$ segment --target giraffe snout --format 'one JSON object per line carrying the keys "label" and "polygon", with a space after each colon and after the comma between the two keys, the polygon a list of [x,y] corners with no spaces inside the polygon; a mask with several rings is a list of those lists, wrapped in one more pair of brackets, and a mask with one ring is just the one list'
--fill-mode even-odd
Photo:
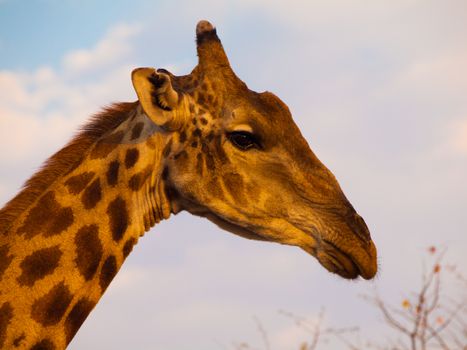
{"label": "giraffe snout", "polygon": [[371,237],[369,229],[364,220],[359,214],[354,211],[353,212],[346,216],[346,222],[352,232],[354,232],[358,238],[367,244],[371,241]]}

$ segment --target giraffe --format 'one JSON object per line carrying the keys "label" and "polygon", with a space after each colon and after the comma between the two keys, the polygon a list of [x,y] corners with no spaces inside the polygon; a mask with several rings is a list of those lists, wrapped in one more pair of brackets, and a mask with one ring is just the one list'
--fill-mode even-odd
{"label": "giraffe", "polygon": [[314,256],[325,269],[347,279],[372,279],[377,271],[376,249],[364,220],[358,215],[343,193],[335,177],[313,153],[294,122],[287,106],[271,92],[253,92],[233,72],[215,28],[207,21],[200,21],[196,28],[198,63],[189,75],[176,76],[164,69],[139,68],[132,71],[132,82],[138,98],[136,102],[115,104],[98,114],[63,148],[46,161],[41,169],[28,180],[23,189],[0,210],[0,348],[48,350],[65,348],[99,300],[141,236],[158,222],[184,210],[208,219],[223,229],[246,238],[297,246]]}

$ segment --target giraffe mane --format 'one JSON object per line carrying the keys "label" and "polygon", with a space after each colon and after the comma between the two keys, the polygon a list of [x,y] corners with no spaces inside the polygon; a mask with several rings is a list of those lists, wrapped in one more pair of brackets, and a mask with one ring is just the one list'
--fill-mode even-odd
{"label": "giraffe mane", "polygon": [[115,103],[108,106],[93,116],[88,123],[82,126],[72,139],[61,149],[46,160],[36,173],[27,180],[17,195],[7,203],[0,211],[0,234],[6,234],[13,223],[20,214],[36,201],[41,194],[58,178],[76,168],[81,162],[86,151],[100,138],[106,133],[114,129],[127,119],[130,111],[136,106],[138,102],[132,102],[130,103]]}

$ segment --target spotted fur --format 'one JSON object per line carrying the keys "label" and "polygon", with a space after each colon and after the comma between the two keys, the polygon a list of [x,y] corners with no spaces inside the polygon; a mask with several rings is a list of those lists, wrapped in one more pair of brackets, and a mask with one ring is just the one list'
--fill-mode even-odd
{"label": "spotted fur", "polygon": [[124,103],[116,104],[104,110],[93,118],[89,124],[85,125],[75,138],[71,141],[62,149],[47,160],[41,169],[26,182],[22,191],[4,206],[0,211],[0,234],[6,234],[8,230],[18,216],[34,203],[41,194],[56,180],[72,169],[77,167],[82,161],[87,150],[99,139],[106,133],[118,126],[128,117],[130,111],[136,107],[137,102],[132,103]]}
{"label": "spotted fur", "polygon": [[84,207],[89,210],[94,208],[97,204],[102,198],[102,191],[101,187],[100,180],[101,179],[97,178],[86,188],[82,195],[81,200],[83,204]]}
{"label": "spotted fur", "polygon": [[122,197],[118,197],[110,202],[107,210],[108,218],[109,216],[110,227],[113,239],[118,242],[123,238],[123,236],[129,225],[129,220],[130,222],[127,206],[125,201]]}
{"label": "spotted fur", "polygon": [[54,247],[40,249],[24,258],[20,265],[22,272],[18,279],[19,284],[25,286],[33,286],[35,282],[43,278],[48,275],[52,274],[59,264],[60,259],[63,254],[58,245],[52,246]]}
{"label": "spotted fur", "polygon": [[33,304],[31,310],[31,316],[35,321],[44,326],[49,326],[57,324],[62,318],[72,300],[72,296],[69,289],[63,281],[54,286],[43,296],[37,299]]}
{"label": "spotted fur", "polygon": [[86,318],[95,306],[94,302],[86,298],[81,298],[73,307],[68,315],[65,320],[65,334],[67,343],[69,343],[72,339]]}
{"label": "spotted fur", "polygon": [[92,224],[81,227],[76,234],[74,242],[75,242],[75,252],[76,256],[74,261],[84,279],[88,281],[91,280],[96,273],[103,254],[103,247],[99,235],[99,229],[96,224]]}

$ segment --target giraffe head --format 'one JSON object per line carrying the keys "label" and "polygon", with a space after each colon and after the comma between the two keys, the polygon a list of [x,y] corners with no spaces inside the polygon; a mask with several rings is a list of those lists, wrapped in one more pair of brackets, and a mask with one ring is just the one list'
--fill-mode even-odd
{"label": "giraffe head", "polygon": [[208,21],[200,21],[196,28],[199,63],[189,75],[176,76],[167,71],[144,68],[136,69],[132,75],[133,84],[144,112],[167,135],[167,142],[163,151],[163,177],[174,213],[184,210],[207,218],[222,228],[246,238],[269,241],[298,246],[317,258],[326,269],[345,278],[372,278],[377,272],[376,250],[365,222],[356,212],[343,193],[336,179],[314,154],[294,122],[287,106],[276,96],[269,92],[258,93],[250,90],[233,72],[214,27]]}

